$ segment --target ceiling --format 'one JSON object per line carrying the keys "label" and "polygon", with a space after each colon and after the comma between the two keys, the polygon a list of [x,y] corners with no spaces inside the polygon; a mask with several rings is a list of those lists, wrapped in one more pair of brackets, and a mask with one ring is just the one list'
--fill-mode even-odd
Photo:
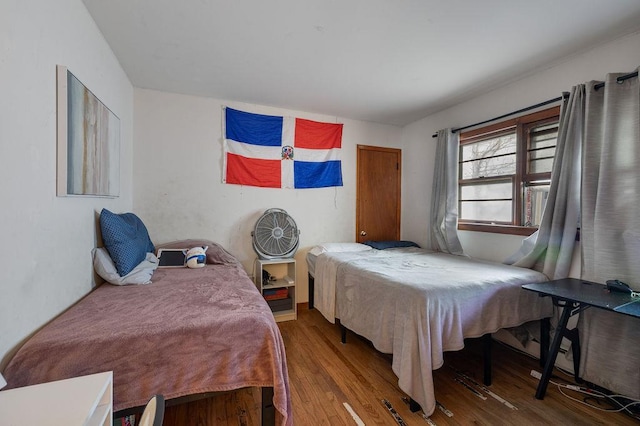
{"label": "ceiling", "polygon": [[640,29],[640,0],[248,0],[83,0],[135,87],[265,105],[387,124],[403,125],[471,98],[557,62],[567,56]]}

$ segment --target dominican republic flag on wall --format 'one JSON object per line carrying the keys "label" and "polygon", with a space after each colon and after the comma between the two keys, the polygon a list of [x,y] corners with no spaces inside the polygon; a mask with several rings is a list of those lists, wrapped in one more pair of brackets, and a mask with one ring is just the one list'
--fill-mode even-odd
{"label": "dominican republic flag on wall", "polygon": [[226,107],[224,111],[223,136],[224,140],[224,182],[231,184],[279,188],[315,188],[337,186],[343,186],[340,155],[343,124],[324,123],[297,118],[264,115],[245,112]]}

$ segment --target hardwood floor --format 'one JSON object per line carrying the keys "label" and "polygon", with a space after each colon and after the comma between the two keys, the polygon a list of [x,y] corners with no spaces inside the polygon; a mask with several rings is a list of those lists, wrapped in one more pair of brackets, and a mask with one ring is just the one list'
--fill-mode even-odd
{"label": "hardwood floor", "polygon": [[[397,378],[391,369],[391,357],[377,352],[368,341],[349,332],[346,346],[340,343],[340,328],[326,321],[319,312],[300,306],[298,320],[279,323],[286,348],[295,425],[352,425],[357,424],[343,403],[348,405],[366,425],[392,425],[397,424],[381,400],[388,400],[407,425],[429,424],[419,413],[412,413],[403,400],[405,394],[397,387]],[[513,410],[481,390],[484,400],[455,380],[459,371],[480,384],[482,380],[482,360],[479,342],[471,340],[463,351],[446,353],[444,366],[434,372],[436,400],[454,414],[450,418],[437,408],[430,420],[437,425],[594,425],[598,424],[639,425],[640,421],[625,414],[599,411],[568,399],[561,394],[556,386],[550,385],[543,401],[533,398],[538,380],[530,376],[531,369],[541,370],[537,360],[518,353],[498,343],[494,343],[493,360],[493,383],[490,390],[518,408]],[[244,389],[208,399],[167,407],[164,426],[179,425],[259,425],[260,393],[258,389]],[[570,378],[560,374],[552,380],[569,384]],[[580,399],[584,397],[574,392],[564,390]],[[589,402],[596,404],[597,398],[590,398]],[[603,402],[602,408],[612,408]]]}

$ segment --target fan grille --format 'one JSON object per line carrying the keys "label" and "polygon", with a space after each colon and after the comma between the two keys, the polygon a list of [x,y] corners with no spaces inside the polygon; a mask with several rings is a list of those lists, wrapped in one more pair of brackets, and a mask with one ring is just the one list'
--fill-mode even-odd
{"label": "fan grille", "polygon": [[284,210],[278,209],[268,209],[257,221],[253,234],[253,245],[258,255],[264,258],[271,258],[290,257],[294,255],[299,243],[299,232],[295,221]]}

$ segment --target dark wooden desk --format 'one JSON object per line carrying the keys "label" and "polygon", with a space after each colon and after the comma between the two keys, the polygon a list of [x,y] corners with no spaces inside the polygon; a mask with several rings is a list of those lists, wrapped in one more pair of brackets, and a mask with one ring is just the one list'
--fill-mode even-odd
{"label": "dark wooden desk", "polygon": [[[563,308],[554,336],[540,381],[535,395],[537,399],[543,399],[552,373],[563,336],[571,335],[571,331],[566,329],[568,318],[590,307],[595,307],[636,317],[640,317],[640,298],[632,298],[630,294],[617,292],[609,292],[603,284],[572,278],[566,278],[547,282],[523,285],[524,289],[536,292],[542,297],[547,296],[552,297],[554,305],[558,306]],[[576,379],[579,375],[577,370],[579,363],[575,362],[576,351],[574,350],[574,366]],[[577,344],[577,336],[576,340],[572,342]],[[577,352],[579,355],[579,343]]]}

